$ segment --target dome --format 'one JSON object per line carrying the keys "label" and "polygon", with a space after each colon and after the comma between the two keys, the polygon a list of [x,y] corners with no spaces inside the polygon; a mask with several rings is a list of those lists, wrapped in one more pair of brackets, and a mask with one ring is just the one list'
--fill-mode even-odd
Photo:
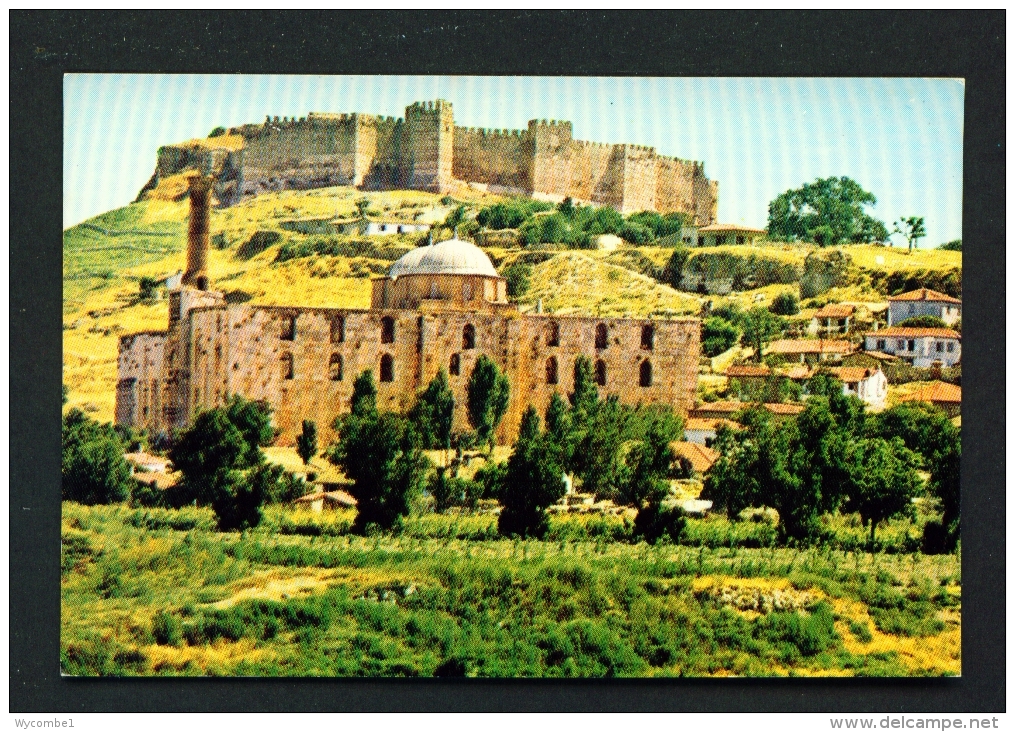
{"label": "dome", "polygon": [[419,247],[405,254],[392,265],[387,275],[393,279],[403,275],[424,274],[430,275],[439,274],[478,275],[497,277],[498,275],[488,256],[477,246],[469,242],[456,239],[451,239],[436,244]]}

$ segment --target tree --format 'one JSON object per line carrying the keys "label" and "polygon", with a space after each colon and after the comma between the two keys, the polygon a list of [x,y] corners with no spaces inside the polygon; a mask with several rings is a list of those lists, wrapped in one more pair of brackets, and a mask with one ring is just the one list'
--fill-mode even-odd
{"label": "tree", "polygon": [[66,405],[68,398],[69,394],[69,390],[66,384],[62,384],[62,405]]}
{"label": "tree", "polygon": [[702,324],[702,352],[709,357],[714,357],[730,349],[739,341],[741,334],[740,330],[732,323],[722,318],[712,317],[704,320]]}
{"label": "tree", "polygon": [[896,438],[891,441],[878,438],[855,441],[848,455],[850,483],[846,508],[859,512],[863,522],[870,525],[870,546],[874,547],[876,526],[880,523],[901,513],[910,507],[911,501],[919,486],[919,478],[915,469],[917,462],[916,456],[906,448],[901,439]]}
{"label": "tree", "polygon": [[492,360],[484,354],[479,356],[467,386],[467,403],[469,420],[476,431],[480,442],[488,445],[491,450],[494,443],[494,433],[507,409],[509,401],[510,389],[509,381]]}
{"label": "tree", "polygon": [[280,466],[262,464],[246,475],[238,471],[226,471],[216,476],[214,496],[211,501],[211,505],[216,515],[218,530],[223,531],[241,531],[256,527],[263,518],[261,509],[272,491],[277,489],[283,471]]}
{"label": "tree", "polygon": [[777,315],[788,316],[798,315],[799,311],[799,300],[796,294],[792,292],[783,292],[776,296],[769,308],[769,311]]}
{"label": "tree", "polygon": [[174,490],[178,504],[195,501],[200,505],[211,505],[221,488],[227,487],[230,482],[227,476],[229,472],[249,467],[249,446],[240,430],[229,418],[227,411],[223,409],[215,409],[199,413],[192,426],[183,432],[169,451],[169,457],[174,469],[182,472],[182,481]]}
{"label": "tree", "polygon": [[532,440],[538,438],[541,432],[541,427],[540,418],[535,408],[530,404],[523,414],[520,424],[519,435],[519,440]]}
{"label": "tree", "polygon": [[899,327],[934,328],[948,328],[949,326],[942,320],[938,317],[930,315],[922,315],[904,319],[895,325]]}
{"label": "tree", "polygon": [[877,204],[875,196],[861,188],[858,183],[847,177],[830,177],[805,184],[799,189],[785,191],[769,204],[768,234],[772,239],[792,241],[810,241],[824,246],[845,243],[862,243],[886,240],[888,233],[884,223],[868,215],[863,208]]}
{"label": "tree", "polygon": [[139,283],[139,300],[144,303],[152,302],[156,297],[157,290],[159,285],[159,281],[152,277],[148,276],[141,276]]}
{"label": "tree", "polygon": [[364,408],[360,414],[352,413],[340,417],[335,421],[340,440],[328,451],[328,459],[341,468],[353,482],[349,492],[358,500],[358,513],[353,525],[353,532],[365,534],[372,526],[383,529],[393,528],[408,514],[413,500],[422,490],[430,463],[420,450],[419,437],[408,420],[392,413],[380,413]]}
{"label": "tree", "polygon": [[276,435],[271,422],[271,408],[267,402],[248,400],[241,396],[235,395],[229,399],[225,408],[226,417],[242,434],[245,444],[245,451],[242,458],[243,468],[250,467],[260,462],[263,457],[259,448],[271,445]]}
{"label": "tree", "polygon": [[523,262],[516,262],[504,268],[501,275],[506,279],[507,292],[508,296],[517,299],[525,295],[528,291],[531,285],[531,277],[533,269],[531,264]]}
{"label": "tree", "polygon": [[545,509],[562,498],[566,489],[560,448],[543,434],[532,439],[518,439],[507,464],[500,501],[503,507],[498,522],[498,529],[501,535],[542,538],[549,527]]}
{"label": "tree", "polygon": [[554,391],[545,415],[546,431],[548,438],[560,447],[562,460],[565,466],[570,466],[574,443],[574,434],[571,416],[567,403],[558,392]]}
{"label": "tree", "polygon": [[125,459],[123,447],[111,426],[101,424],[91,419],[78,409],[70,409],[63,419],[62,434],[62,498],[85,504],[105,504],[124,501],[130,496],[134,483],[131,467]]}
{"label": "tree", "polygon": [[591,360],[585,356],[580,356],[575,360],[574,371],[574,389],[569,397],[573,410],[574,417],[579,419],[590,414],[598,400],[598,390],[593,377],[593,368]]}
{"label": "tree", "polygon": [[351,414],[360,417],[376,414],[377,410],[376,404],[377,390],[371,370],[367,369],[359,374],[354,381],[351,399]]}
{"label": "tree", "polygon": [[368,199],[364,197],[355,200],[355,205],[359,219],[366,219],[370,203]]}
{"label": "tree", "polygon": [[305,465],[309,465],[311,460],[318,452],[318,432],[315,422],[311,420],[303,420],[302,425],[302,431],[296,440],[297,452]]}
{"label": "tree", "polygon": [[458,233],[458,228],[467,220],[467,208],[463,205],[459,205],[448,213],[442,225],[447,228],[457,239]]}
{"label": "tree", "polygon": [[674,505],[669,505],[670,490],[669,477],[676,456],[671,444],[682,436],[683,428],[681,420],[670,410],[652,412],[642,416],[642,438],[628,451],[627,460],[629,478],[622,491],[621,498],[624,502],[635,507],[638,512],[635,519],[635,532],[650,542],[654,542],[667,533],[674,542],[678,540],[686,521],[683,511]]}
{"label": "tree", "polygon": [[621,451],[628,434],[630,411],[621,405],[616,395],[611,395],[606,399],[593,405],[590,412],[583,412],[577,406],[572,409],[572,422],[575,427],[575,446],[572,455],[572,470],[582,481],[584,489],[602,498],[613,498],[628,479],[628,469],[622,458]]}
{"label": "tree", "polygon": [[893,224],[892,234],[898,234],[904,237],[908,243],[908,247],[910,254],[917,245],[919,239],[926,236],[925,222],[924,217],[911,216],[900,219]]}
{"label": "tree", "polygon": [[773,314],[763,307],[757,307],[745,312],[742,322],[743,333],[742,341],[745,346],[749,346],[755,349],[754,358],[756,362],[761,362],[761,355],[764,344],[780,333],[783,327],[783,321],[781,317]]}
{"label": "tree", "polygon": [[224,127],[217,126],[209,133],[208,137],[212,138],[225,135],[226,131]]}
{"label": "tree", "polygon": [[941,244],[936,248],[940,250],[951,251],[962,251],[962,239],[957,239]]}
{"label": "tree", "polygon": [[449,385],[447,372],[442,367],[418,398],[416,404],[410,412],[409,417],[420,436],[424,449],[433,449],[446,450],[450,449],[455,403],[454,397]]}

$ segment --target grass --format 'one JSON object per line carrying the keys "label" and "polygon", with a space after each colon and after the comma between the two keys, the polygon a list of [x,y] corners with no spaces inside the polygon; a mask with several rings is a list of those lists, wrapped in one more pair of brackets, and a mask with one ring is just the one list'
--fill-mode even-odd
{"label": "grass", "polygon": [[[208,510],[146,511],[118,506],[87,507],[65,503],[63,522],[61,665],[71,675],[490,676],[945,675],[959,673],[960,564],[957,556],[888,555],[841,551],[660,546],[562,537],[544,542],[500,540],[483,530],[490,516],[420,516],[403,534],[363,538],[341,533],[309,535],[278,531],[279,521],[337,525],[351,516],[300,515],[273,508],[265,525],[243,535],[213,532]],[[746,589],[767,603],[765,610],[742,610],[727,598]],[[558,533],[578,519],[570,516],[553,527]]]}

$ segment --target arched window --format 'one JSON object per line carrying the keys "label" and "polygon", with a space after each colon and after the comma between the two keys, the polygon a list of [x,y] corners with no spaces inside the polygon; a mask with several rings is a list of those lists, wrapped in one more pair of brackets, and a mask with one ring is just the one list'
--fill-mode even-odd
{"label": "arched window", "polygon": [[554,385],[558,383],[558,365],[556,357],[552,356],[546,360],[546,383],[549,384]]}
{"label": "arched window", "polygon": [[329,379],[333,381],[343,381],[343,360],[340,354],[335,353],[331,355],[329,363]]}
{"label": "arched window", "polygon": [[462,346],[463,350],[469,350],[475,348],[475,327],[471,324],[466,324],[463,329],[463,333]]}
{"label": "arched window", "polygon": [[558,346],[560,333],[559,328],[559,324],[556,322],[550,322],[547,327],[547,346]]}
{"label": "arched window", "polygon": [[654,326],[650,325],[646,325],[642,327],[641,334],[641,348],[643,349],[652,350],[654,346]]}
{"label": "arched window", "polygon": [[280,339],[291,341],[295,339],[296,331],[296,316],[291,315],[287,315],[282,318],[280,334]]}
{"label": "arched window", "polygon": [[386,316],[381,319],[381,343],[394,343],[395,337],[395,326],[394,319],[390,316]]}
{"label": "arched window", "polygon": [[439,293],[438,286],[436,282],[432,282],[430,288],[430,296],[429,294],[430,299],[438,299]]}
{"label": "arched window", "polygon": [[595,380],[598,386],[606,386],[607,380],[607,371],[605,362],[601,359],[596,361],[595,368]]}
{"label": "arched window", "polygon": [[608,333],[607,326],[602,323],[596,325],[595,336],[595,349],[605,349],[608,344]]}
{"label": "arched window", "polygon": [[337,343],[344,342],[345,338],[345,321],[343,316],[336,316],[331,320],[330,335],[330,339],[332,343]]}
{"label": "arched window", "polygon": [[650,361],[647,359],[640,364],[639,373],[639,385],[642,387],[650,387],[652,384],[652,366]]}
{"label": "arched window", "polygon": [[449,363],[449,374],[457,377],[460,373],[460,355],[456,353],[451,355]]}
{"label": "arched window", "polygon": [[294,378],[294,361],[292,353],[283,353],[280,359],[280,371],[282,378],[288,380]]}
{"label": "arched window", "polygon": [[393,382],[394,378],[393,369],[393,357],[389,354],[383,354],[380,361],[380,382]]}
{"label": "arched window", "polygon": [[473,292],[472,289],[472,282],[466,281],[463,285],[462,292],[463,290],[463,301],[471,301]]}

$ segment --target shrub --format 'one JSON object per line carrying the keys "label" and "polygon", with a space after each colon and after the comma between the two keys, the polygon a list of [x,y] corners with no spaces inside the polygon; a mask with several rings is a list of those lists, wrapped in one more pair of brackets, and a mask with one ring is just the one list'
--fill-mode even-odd
{"label": "shrub", "polygon": [[240,245],[236,252],[236,256],[240,259],[246,260],[250,259],[264,251],[281,240],[281,234],[276,231],[256,231],[247,241]]}
{"label": "shrub", "polygon": [[178,617],[159,609],[154,616],[152,634],[156,642],[160,645],[165,645],[178,647],[182,645],[183,639],[183,628],[182,623]]}
{"label": "shrub", "polygon": [[776,296],[768,309],[773,313],[778,315],[791,316],[796,315],[800,312],[799,300],[796,294],[792,292],[783,292]]}
{"label": "shrub", "polygon": [[863,643],[869,643],[874,639],[869,626],[866,622],[854,621],[849,621],[849,627],[851,632],[857,640]]}
{"label": "shrub", "polygon": [[525,262],[516,262],[504,268],[501,274],[506,280],[508,296],[517,299],[522,297],[529,291],[533,269],[532,265]]}
{"label": "shrub", "polygon": [[931,328],[947,328],[948,326],[939,317],[928,315],[922,315],[904,319],[895,325],[902,327]]}
{"label": "shrub", "polygon": [[123,457],[123,447],[114,429],[109,425],[102,425],[88,417],[81,410],[73,409],[64,416],[62,434],[62,499],[88,504],[103,504],[123,501],[128,499],[134,486],[131,467]]}

